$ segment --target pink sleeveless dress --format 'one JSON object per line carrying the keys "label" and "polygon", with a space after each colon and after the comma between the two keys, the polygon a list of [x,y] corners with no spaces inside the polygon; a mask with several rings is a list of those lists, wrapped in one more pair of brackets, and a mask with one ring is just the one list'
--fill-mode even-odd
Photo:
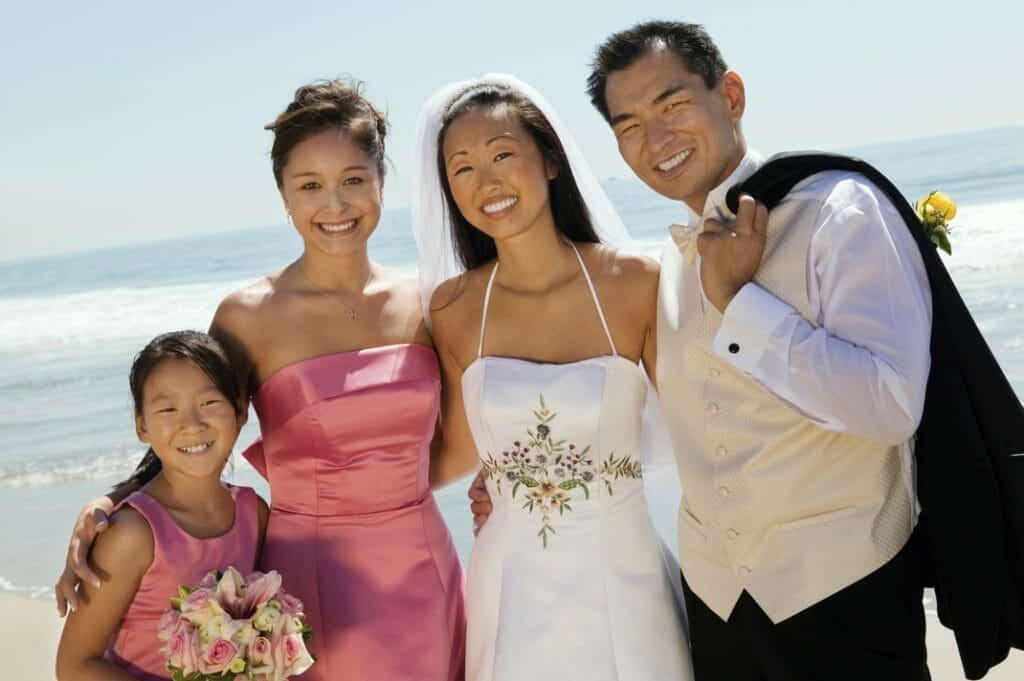
{"label": "pink sleeveless dress", "polygon": [[422,344],[402,344],[327,355],[302,361],[279,370],[263,383],[253,400],[263,435],[244,455],[270,482],[272,508],[261,560],[261,569],[280,571],[285,588],[304,601],[306,616],[314,631],[310,647],[318,662],[301,677],[306,681],[450,681],[463,679],[465,634],[461,570],[454,546],[428,485],[430,445],[438,418],[440,379],[435,352]]}
{"label": "pink sleeveless dress", "polygon": [[154,552],[152,564],[143,577],[135,597],[105,653],[105,658],[118,665],[133,677],[145,681],[167,681],[170,677],[160,650],[163,644],[157,637],[159,620],[169,605],[169,599],[177,594],[179,585],[195,585],[211,570],[220,570],[232,565],[245,575],[254,569],[260,533],[257,497],[252,488],[228,486],[235,500],[235,516],[232,529],[217,537],[200,539],[187,534],[158,502],[143,491],[134,492],[121,504],[131,506],[146,519],[152,530],[154,541]]}

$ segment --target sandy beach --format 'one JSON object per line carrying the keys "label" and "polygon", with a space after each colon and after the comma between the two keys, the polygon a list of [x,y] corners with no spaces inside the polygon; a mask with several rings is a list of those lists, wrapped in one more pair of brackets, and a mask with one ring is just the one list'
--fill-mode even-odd
{"label": "sandy beach", "polygon": [[[53,604],[49,601],[34,600],[7,593],[0,593],[0,610],[4,615],[0,620],[0,659],[7,659],[5,678],[20,681],[54,681],[54,660],[62,623],[56,616]],[[930,667],[933,681],[961,681],[965,679],[959,661],[952,634],[933,618],[929,617],[928,643]],[[1024,676],[1024,652],[1013,651],[1008,660],[987,675],[985,681],[1020,681]]]}

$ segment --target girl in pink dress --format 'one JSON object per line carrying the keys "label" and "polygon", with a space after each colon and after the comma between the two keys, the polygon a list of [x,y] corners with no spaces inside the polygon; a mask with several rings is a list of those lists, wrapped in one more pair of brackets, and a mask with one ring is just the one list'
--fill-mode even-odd
{"label": "girl in pink dress", "polygon": [[135,488],[110,519],[110,527],[95,542],[90,559],[95,570],[109,576],[101,590],[86,582],[79,607],[67,618],[59,647],[56,668],[58,681],[163,681],[170,678],[157,634],[159,621],[180,585],[196,585],[208,571],[234,566],[245,575],[253,571],[268,516],[267,505],[249,488],[222,485],[220,477],[244,421],[238,381],[222,347],[212,337],[196,332],[174,332],[157,337],[140,352],[133,364],[130,377],[138,437],[150,447],[128,484]]}

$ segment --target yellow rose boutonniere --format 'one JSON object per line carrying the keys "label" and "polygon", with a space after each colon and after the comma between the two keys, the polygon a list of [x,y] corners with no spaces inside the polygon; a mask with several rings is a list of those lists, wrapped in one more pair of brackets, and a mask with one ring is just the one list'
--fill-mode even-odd
{"label": "yellow rose boutonniere", "polygon": [[948,254],[952,252],[949,237],[951,229],[950,221],[956,216],[957,207],[950,197],[940,191],[933,191],[915,204],[915,210],[925,229],[928,233],[933,243]]}

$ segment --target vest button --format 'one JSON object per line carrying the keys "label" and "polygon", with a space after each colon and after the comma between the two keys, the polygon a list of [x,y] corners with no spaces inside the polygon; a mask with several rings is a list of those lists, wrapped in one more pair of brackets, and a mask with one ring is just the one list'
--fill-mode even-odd
{"label": "vest button", "polygon": [[719,488],[718,492],[721,497],[725,498],[729,496],[730,494],[730,490],[726,487],[724,486]]}
{"label": "vest button", "polygon": [[717,455],[720,457],[725,457],[728,453],[728,452],[727,448],[723,446],[719,446],[716,451]]}
{"label": "vest button", "polygon": [[709,402],[707,405],[707,409],[711,414],[715,414],[719,411],[719,407],[717,403],[713,402]]}
{"label": "vest button", "polygon": [[737,531],[733,529],[729,529],[726,534],[728,538],[728,539],[733,540],[737,539],[739,535]]}
{"label": "vest button", "polygon": [[710,377],[713,378],[717,378],[720,376],[721,372],[719,369],[715,368],[711,368],[709,372]]}

